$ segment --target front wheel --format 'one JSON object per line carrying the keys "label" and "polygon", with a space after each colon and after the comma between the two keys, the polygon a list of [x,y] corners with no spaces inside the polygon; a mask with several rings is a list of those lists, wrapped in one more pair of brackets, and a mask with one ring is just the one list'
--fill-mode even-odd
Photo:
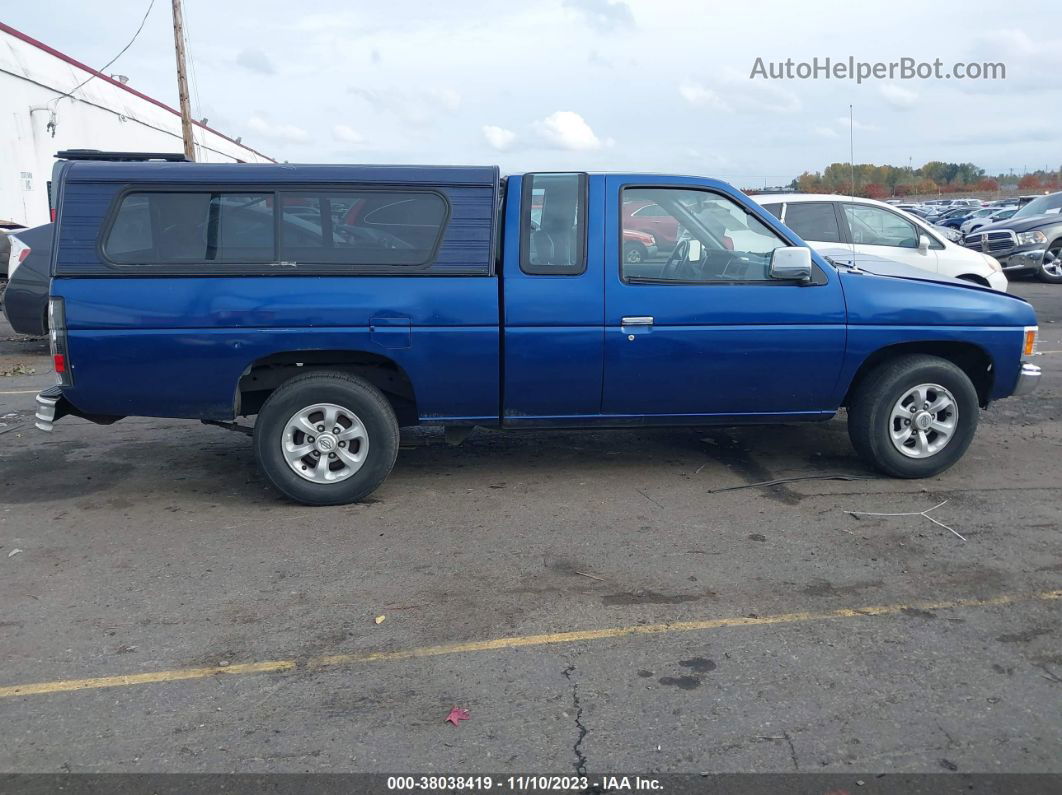
{"label": "front wheel", "polygon": [[353,503],[369,495],[386,479],[396,460],[399,436],[397,420],[388,401],[378,389],[363,379],[337,372],[319,372],[298,376],[284,383],[267,399],[257,418],[254,431],[254,449],[259,466],[267,478],[278,490],[295,501],[314,506]]}
{"label": "front wheel", "polygon": [[1038,279],[1047,283],[1058,284],[1062,283],[1062,238],[1053,242],[1048,249],[1048,256],[1054,257],[1050,262],[1046,262],[1048,257],[1045,255],[1045,262],[1041,264],[1036,274]]}
{"label": "front wheel", "polygon": [[639,264],[645,262],[648,258],[648,250],[642,243],[635,241],[624,243],[623,250],[623,254],[624,262],[628,264]]}
{"label": "front wheel", "polygon": [[867,376],[857,389],[849,408],[848,427],[850,438],[856,450],[867,463],[892,476],[904,478],[919,478],[932,476],[949,468],[962,457],[972,440],[978,423],[979,405],[976,389],[964,371],[949,361],[929,355],[912,355],[898,358],[882,365]]}

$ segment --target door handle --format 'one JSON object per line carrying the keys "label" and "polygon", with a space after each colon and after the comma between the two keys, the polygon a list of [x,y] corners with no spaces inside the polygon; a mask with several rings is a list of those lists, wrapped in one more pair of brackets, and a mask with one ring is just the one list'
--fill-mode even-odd
{"label": "door handle", "polygon": [[654,318],[651,316],[630,316],[621,318],[621,326],[651,326],[654,322]]}

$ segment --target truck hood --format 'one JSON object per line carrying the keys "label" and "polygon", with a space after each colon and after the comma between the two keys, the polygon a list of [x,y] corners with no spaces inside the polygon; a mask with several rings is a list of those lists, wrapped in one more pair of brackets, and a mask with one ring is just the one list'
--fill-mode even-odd
{"label": "truck hood", "polygon": [[1020,297],[877,258],[869,257],[876,262],[867,262],[856,270],[841,267],[838,271],[845,296],[849,325],[891,326],[895,325],[928,328],[939,326],[964,326],[974,328],[1024,327],[1036,324],[1035,312],[1030,304]]}
{"label": "truck hood", "polygon": [[1058,213],[1049,213],[1019,218],[1012,217],[980,227],[977,231],[981,233],[997,230],[1010,230],[1018,233],[1033,230],[1037,228],[1062,222],[1062,216]]}
{"label": "truck hood", "polygon": [[853,251],[849,248],[834,248],[830,249],[820,248],[817,253],[830,258],[833,262],[854,266],[863,271],[881,276],[937,282],[983,290],[991,289],[962,280],[873,255],[855,252],[853,257]]}

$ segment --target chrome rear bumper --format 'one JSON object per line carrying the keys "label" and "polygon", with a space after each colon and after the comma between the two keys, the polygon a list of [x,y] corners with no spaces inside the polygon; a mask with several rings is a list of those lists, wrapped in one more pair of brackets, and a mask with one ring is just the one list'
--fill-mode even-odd
{"label": "chrome rear bumper", "polygon": [[36,397],[37,406],[35,427],[42,431],[49,432],[53,431],[53,423],[66,413],[60,410],[59,404],[63,397],[61,387],[53,386],[39,393]]}

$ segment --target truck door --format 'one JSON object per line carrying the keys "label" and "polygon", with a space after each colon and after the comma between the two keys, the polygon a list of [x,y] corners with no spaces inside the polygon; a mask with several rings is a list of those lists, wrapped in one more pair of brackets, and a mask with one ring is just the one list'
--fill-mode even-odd
{"label": "truck door", "polygon": [[600,414],[603,353],[602,237],[604,232],[604,179],[577,173],[541,173],[509,177],[506,189],[503,283],[504,361],[502,420],[505,425],[581,424],[588,416]]}
{"label": "truck door", "polygon": [[[685,419],[778,415],[811,417],[831,414],[836,407],[830,404],[845,345],[845,306],[838,277],[817,267],[812,284],[802,284],[769,279],[768,266],[772,249],[792,244],[758,217],[745,209],[733,189],[718,183],[695,183],[686,178],[655,178],[648,183],[619,175],[606,177],[604,384],[602,414],[615,416]],[[628,262],[621,255],[626,207],[662,207],[680,229],[677,243],[659,246],[656,255],[640,263]]]}

